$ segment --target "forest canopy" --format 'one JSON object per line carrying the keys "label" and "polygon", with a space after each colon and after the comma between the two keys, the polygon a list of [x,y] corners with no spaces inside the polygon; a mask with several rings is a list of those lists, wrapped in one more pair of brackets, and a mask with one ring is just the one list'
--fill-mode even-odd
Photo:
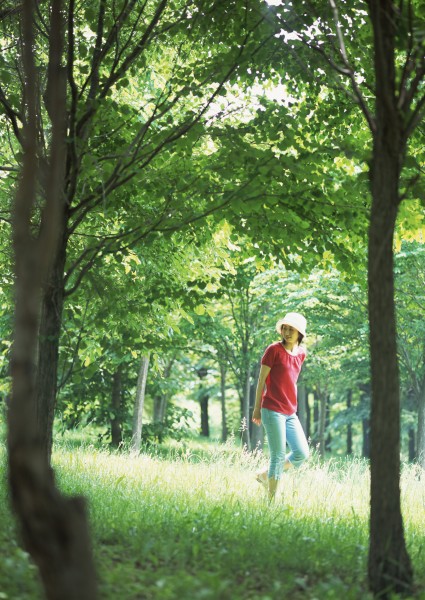
{"label": "forest canopy", "polygon": [[[306,315],[308,360],[299,384],[299,415],[310,442],[322,456],[355,454],[371,459],[371,542],[368,566],[372,592],[411,590],[412,572],[404,543],[399,490],[400,457],[425,467],[424,223],[423,138],[424,21],[421,6],[415,2],[306,2],[148,0],[16,2],[0,2],[1,51],[0,56],[0,246],[3,265],[1,284],[1,391],[8,432],[10,487],[15,510],[26,522],[24,542],[40,567],[46,589],[59,589],[64,583],[46,567],[46,557],[34,541],[37,510],[45,511],[45,532],[54,528],[43,498],[47,488],[74,545],[75,590],[90,575],[91,559],[87,554],[87,571],[79,571],[79,549],[88,541],[84,510],[59,495],[49,466],[56,436],[66,430],[94,428],[102,444],[137,452],[167,439],[199,434],[225,441],[232,435],[249,451],[263,447],[262,432],[250,423],[262,351],[276,339],[275,322],[290,310]],[[34,511],[26,516],[24,469],[33,473]],[[94,587],[87,586],[87,599],[93,600]]]}

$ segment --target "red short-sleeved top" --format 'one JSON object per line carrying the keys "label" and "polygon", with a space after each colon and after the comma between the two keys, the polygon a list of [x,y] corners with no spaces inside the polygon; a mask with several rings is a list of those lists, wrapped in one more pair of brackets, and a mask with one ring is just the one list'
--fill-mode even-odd
{"label": "red short-sleeved top", "polygon": [[284,347],[281,342],[277,342],[267,347],[261,360],[261,364],[270,367],[270,372],[266,378],[265,387],[262,398],[262,407],[271,410],[285,414],[290,415],[295,413],[297,409],[297,385],[296,385],[301,368],[306,356],[305,348],[299,347],[296,355],[290,354]]}

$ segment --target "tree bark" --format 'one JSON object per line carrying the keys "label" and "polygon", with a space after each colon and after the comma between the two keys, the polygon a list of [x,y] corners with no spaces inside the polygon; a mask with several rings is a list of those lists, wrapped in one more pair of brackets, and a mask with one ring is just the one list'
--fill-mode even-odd
{"label": "tree bark", "polygon": [[362,456],[365,458],[370,458],[370,419],[366,418],[362,418]]}
{"label": "tree bark", "polygon": [[409,426],[408,435],[408,452],[409,462],[413,463],[415,461],[416,457],[416,445],[415,432],[413,428]]}
{"label": "tree bark", "polygon": [[131,447],[134,452],[139,452],[141,444],[143,421],[143,413],[145,396],[145,392],[150,356],[150,354],[142,357],[138,377],[133,415],[132,438]]}
{"label": "tree bark", "polygon": [[122,442],[122,368],[120,364],[117,368],[113,375],[112,390],[112,403],[111,401],[113,415],[111,419],[111,445],[116,448],[119,447]]}
{"label": "tree bark", "polygon": [[413,429],[409,430],[409,460],[413,461],[416,460],[425,470],[425,371],[424,367],[425,355],[425,344],[422,349],[422,365],[415,365],[409,352],[406,348],[406,344],[400,344],[402,365],[406,370],[409,375],[409,390],[407,394],[408,405],[412,410],[417,411],[417,422],[416,433]]}
{"label": "tree bark", "polygon": [[[366,458],[370,458],[370,419],[368,415],[362,418],[362,457]],[[360,403],[363,410],[369,415],[370,413],[370,406],[371,388],[370,383],[366,384],[359,384],[360,396]]]}
{"label": "tree bark", "polygon": [[313,396],[313,428],[312,436],[315,444],[317,445],[319,438],[319,432],[320,410],[320,400],[316,391]]}
{"label": "tree bark", "polygon": [[368,302],[370,334],[372,398],[371,407],[371,495],[370,538],[368,568],[370,590],[375,594],[384,597],[394,592],[411,593],[413,573],[405,542],[400,502],[400,396],[396,338],[393,260],[393,238],[398,208],[400,202],[399,183],[405,147],[402,134],[403,125],[397,105],[395,82],[395,25],[397,18],[392,0],[371,0],[369,4],[374,33],[376,89],[376,129],[374,133],[371,175],[372,199],[369,234],[368,261]]}
{"label": "tree bark", "polygon": [[[22,7],[22,45],[27,118],[23,130],[23,166],[14,204],[12,229],[15,258],[15,305],[14,338],[11,360],[12,397],[8,413],[8,456],[10,497],[19,521],[23,543],[38,567],[48,600],[93,600],[98,596],[84,501],[80,498],[66,498],[58,491],[46,452],[46,446],[41,436],[36,403],[36,362],[42,289],[57,249],[62,198],[60,191],[63,179],[65,148],[64,140],[65,86],[60,64],[63,46],[61,20],[61,1],[53,0],[51,4],[49,63],[49,77],[46,102],[51,118],[51,140],[47,173],[41,174],[38,140],[40,131],[37,118],[39,102],[34,56],[33,7],[31,0],[24,0]],[[38,231],[34,232],[36,207],[41,181],[46,193],[41,206]]]}
{"label": "tree bark", "polygon": [[322,458],[325,456],[325,443],[326,445],[325,437],[326,421],[327,399],[327,395],[326,391],[321,390],[319,393],[320,410],[319,412],[318,435],[318,439],[319,453]]}
{"label": "tree bark", "polygon": [[[155,423],[164,423],[167,405],[167,397],[164,393],[160,392],[153,398],[154,404],[154,413],[153,417]],[[174,354],[169,360],[164,369],[163,374],[163,379],[166,380],[170,377],[171,373],[176,357]]]}
{"label": "tree bark", "polygon": [[312,430],[311,423],[311,413],[309,397],[310,397],[310,392],[308,388],[306,390],[306,401],[305,405],[306,411],[306,426],[305,433],[308,440],[312,438],[311,428]]}
{"label": "tree bark", "polygon": [[66,250],[66,243],[63,224],[59,229],[60,245],[55,257],[53,266],[42,296],[41,315],[39,330],[36,389],[36,415],[38,434],[44,452],[49,463],[51,459],[53,441],[53,431],[57,391],[57,378],[59,358],[59,347],[61,331],[64,300],[64,274]]}
{"label": "tree bark", "polygon": [[371,507],[370,530],[369,573],[370,587],[375,594],[389,588],[399,592],[408,590],[412,581],[412,570],[405,544],[400,502],[399,474],[400,470],[400,414],[399,379],[396,344],[392,244],[396,213],[397,176],[398,158],[395,165],[388,153],[391,144],[382,144],[375,150],[374,177],[374,194],[370,230],[369,257],[369,311],[372,381],[371,434]]}
{"label": "tree bark", "polygon": [[325,451],[330,452],[331,452],[332,437],[330,431],[329,433],[331,418],[331,399],[330,394],[327,394],[326,400],[326,404],[325,427],[325,432],[328,431],[328,435],[326,436],[325,447]]}
{"label": "tree bark", "polygon": [[298,384],[298,416],[299,419],[304,431],[307,432],[307,392],[306,387],[304,383],[301,378]]}
{"label": "tree bark", "polygon": [[[352,430],[352,425],[350,421],[347,425],[347,446],[346,451],[347,455],[352,455],[353,451]],[[347,411],[350,411],[352,404],[352,390],[350,389],[347,393],[346,403],[347,407]],[[350,415],[347,417],[350,418]]]}
{"label": "tree bark", "polygon": [[418,399],[418,416],[417,439],[416,451],[417,461],[425,471],[425,382],[423,380]]}
{"label": "tree bark", "polygon": [[153,421],[156,423],[163,423],[164,417],[164,412],[165,398],[163,394],[156,394],[153,399]]}
{"label": "tree bark", "polygon": [[[264,427],[259,427],[253,424],[251,419],[249,422],[250,430],[250,443],[252,451],[261,450],[263,449],[264,441]],[[256,388],[260,371],[261,366],[260,362],[257,362],[255,368],[253,376],[251,380],[250,391],[250,403],[249,414],[252,415],[255,403],[256,393]]]}
{"label": "tree bark", "polygon": [[209,423],[209,410],[208,412],[209,404],[209,394],[205,390],[201,390],[200,397],[199,397],[201,417],[201,428],[200,430],[201,436],[208,438],[210,436]]}
{"label": "tree bark", "polygon": [[227,440],[228,434],[227,426],[226,403],[226,366],[222,361],[220,364],[220,380],[221,402],[221,417],[222,431],[221,440],[224,444]]}
{"label": "tree bark", "polygon": [[251,374],[249,366],[247,366],[242,407],[242,413],[241,434],[242,446],[248,450],[252,449],[251,448],[250,435],[250,411],[250,400],[251,378]]}

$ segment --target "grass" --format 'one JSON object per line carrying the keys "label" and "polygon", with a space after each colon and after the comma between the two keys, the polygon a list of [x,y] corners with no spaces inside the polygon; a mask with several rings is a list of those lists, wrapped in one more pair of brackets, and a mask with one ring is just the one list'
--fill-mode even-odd
{"label": "grass", "polygon": [[[279,600],[283,598],[328,600],[364,600],[369,598],[366,577],[368,534],[369,475],[367,465],[361,460],[333,460],[323,463],[314,458],[299,471],[287,473],[283,481],[283,494],[271,507],[254,478],[255,471],[264,460],[261,455],[251,456],[233,445],[177,444],[167,446],[167,450],[137,457],[108,452],[89,444],[78,449],[65,441],[55,449],[54,462],[59,486],[67,494],[83,494],[88,498],[95,556],[99,577],[100,598],[107,600]],[[37,600],[43,598],[34,567],[17,543],[3,488],[1,492],[0,523],[0,599]],[[419,587],[415,598],[425,599],[425,547],[424,526],[425,487],[413,467],[405,467],[402,476],[402,499],[407,540]]]}

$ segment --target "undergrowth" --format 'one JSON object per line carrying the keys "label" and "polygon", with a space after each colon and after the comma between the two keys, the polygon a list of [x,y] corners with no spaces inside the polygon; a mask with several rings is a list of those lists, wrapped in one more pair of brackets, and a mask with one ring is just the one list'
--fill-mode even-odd
{"label": "undergrowth", "polygon": [[[136,456],[124,451],[109,452],[88,444],[79,449],[63,443],[55,448],[54,463],[58,484],[65,494],[81,494],[87,497],[95,558],[98,570],[100,598],[107,600],[175,600],[280,600],[284,597],[325,600],[370,599],[366,581],[368,535],[369,471],[366,461],[344,459],[321,462],[316,455],[302,469],[285,474],[280,497],[270,506],[263,490],[255,481],[255,471],[266,463],[262,453],[247,453],[231,441],[226,445],[175,444]],[[1,537],[0,599],[39,600],[42,596],[35,569],[17,542],[16,532],[7,507],[6,493],[3,485],[0,512]],[[414,467],[405,467],[402,476],[402,498],[406,535],[418,585],[417,598],[424,599],[424,527],[425,487]]]}

